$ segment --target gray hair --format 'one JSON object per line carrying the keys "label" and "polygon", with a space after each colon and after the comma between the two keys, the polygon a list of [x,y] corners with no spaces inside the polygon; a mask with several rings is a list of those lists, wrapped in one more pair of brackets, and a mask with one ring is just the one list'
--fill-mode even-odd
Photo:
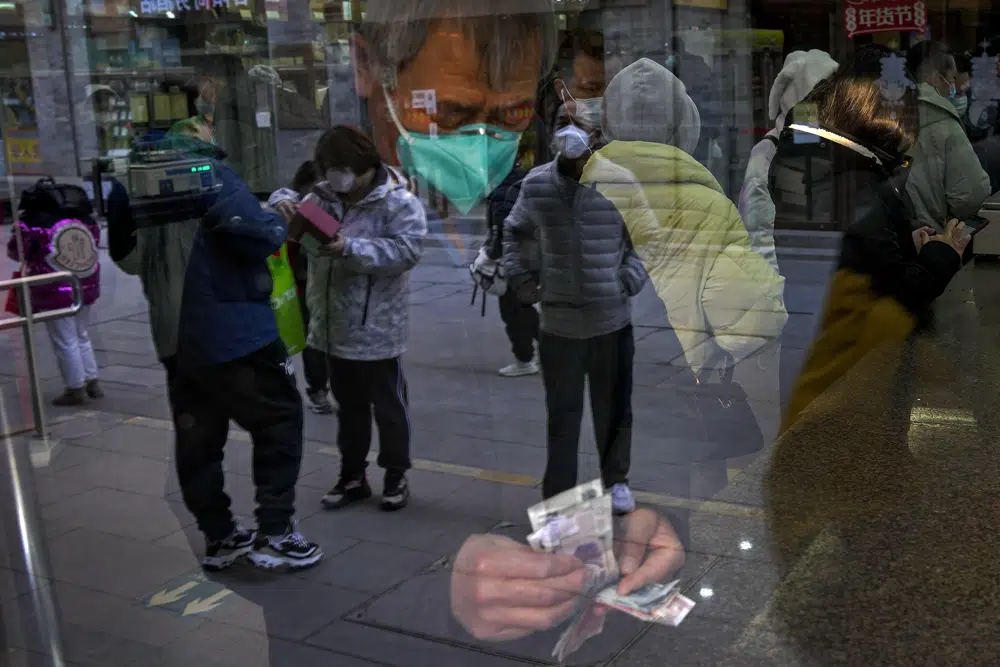
{"label": "gray hair", "polygon": [[369,48],[370,65],[393,72],[400,72],[417,56],[425,42],[431,25],[438,20],[448,18],[460,19],[464,33],[477,44],[490,87],[495,88],[505,85],[510,65],[516,62],[530,40],[539,39],[541,51],[539,70],[540,79],[549,74],[554,64],[557,50],[557,31],[552,0],[368,0],[364,19],[358,28]]}

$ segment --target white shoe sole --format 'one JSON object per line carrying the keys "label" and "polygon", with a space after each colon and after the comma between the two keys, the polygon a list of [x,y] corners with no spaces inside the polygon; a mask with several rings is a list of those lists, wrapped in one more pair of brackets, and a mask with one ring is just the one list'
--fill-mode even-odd
{"label": "white shoe sole", "polygon": [[257,567],[265,570],[276,571],[288,571],[304,569],[316,565],[323,557],[322,549],[318,549],[313,555],[305,559],[292,559],[285,557],[273,556],[256,551],[252,551],[247,558]]}
{"label": "white shoe sole", "polygon": [[510,378],[519,377],[524,377],[537,374],[541,371],[538,367],[532,368],[512,370],[501,369],[498,373],[501,377],[506,377]]}
{"label": "white shoe sole", "polygon": [[227,569],[233,566],[236,562],[250,554],[253,549],[252,545],[239,549],[235,550],[223,556],[210,557],[206,556],[202,558],[201,562],[202,568],[212,571],[217,571]]}

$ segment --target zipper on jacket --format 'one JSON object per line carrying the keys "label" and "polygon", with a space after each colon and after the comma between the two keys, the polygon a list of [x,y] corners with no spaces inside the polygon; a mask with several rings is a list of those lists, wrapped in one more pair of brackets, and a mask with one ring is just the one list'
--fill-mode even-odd
{"label": "zipper on jacket", "polygon": [[368,317],[371,295],[373,287],[373,278],[370,274],[367,278],[367,282],[366,295],[363,310],[362,326],[366,326]]}

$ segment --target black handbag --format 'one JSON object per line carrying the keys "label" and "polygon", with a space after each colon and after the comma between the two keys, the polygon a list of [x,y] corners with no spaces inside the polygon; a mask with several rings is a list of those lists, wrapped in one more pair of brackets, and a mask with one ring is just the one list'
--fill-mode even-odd
{"label": "black handbag", "polygon": [[[730,357],[724,370],[706,372],[695,382],[692,375],[692,384],[674,394],[682,404],[683,418],[690,419],[694,427],[683,440],[684,445],[673,447],[669,455],[673,462],[679,464],[707,463],[745,456],[759,452],[764,446],[763,434],[751,407],[746,392],[734,379],[735,365]],[[710,382],[714,374],[718,374],[719,382]]]}

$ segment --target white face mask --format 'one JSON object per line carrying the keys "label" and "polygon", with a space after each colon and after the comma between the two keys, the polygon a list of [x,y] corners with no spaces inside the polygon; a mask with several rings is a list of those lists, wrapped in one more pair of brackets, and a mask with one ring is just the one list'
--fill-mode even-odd
{"label": "white face mask", "polygon": [[596,97],[598,98],[580,99],[576,100],[576,119],[587,126],[597,128],[601,127],[602,122],[604,97]]}
{"label": "white face mask", "polygon": [[581,157],[590,150],[590,146],[589,135],[582,129],[574,125],[569,125],[557,131],[554,137],[554,146],[559,153],[568,158],[572,159],[576,159]]}
{"label": "white face mask", "polygon": [[560,96],[563,104],[568,106],[569,101],[573,101],[576,111],[572,117],[583,125],[593,128],[600,128],[602,124],[604,99],[603,97],[599,97],[584,99],[577,99],[564,88]]}
{"label": "white face mask", "polygon": [[355,189],[357,182],[357,176],[351,171],[336,169],[330,169],[326,171],[325,176],[334,192],[341,194],[345,194],[349,193]]}

